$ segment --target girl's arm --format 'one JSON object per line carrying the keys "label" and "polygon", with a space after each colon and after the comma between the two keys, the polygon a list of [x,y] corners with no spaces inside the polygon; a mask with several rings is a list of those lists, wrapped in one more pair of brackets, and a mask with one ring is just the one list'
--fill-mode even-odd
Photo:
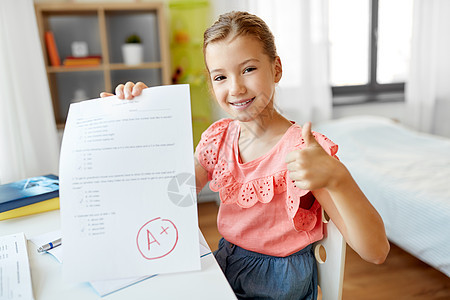
{"label": "girl's arm", "polygon": [[197,150],[194,155],[195,166],[195,170],[196,186],[197,194],[200,193],[200,192],[207,183],[208,181],[208,174],[207,172],[200,163],[198,159],[198,155]]}
{"label": "girl's arm", "polygon": [[302,189],[311,190],[318,201],[339,229],[346,241],[364,260],[378,264],[384,262],[390,249],[389,243],[387,239],[383,222],[379,214],[371,204],[360,189],[345,166],[338,160],[328,155],[318,143],[311,132],[311,124],[307,123],[302,129],[302,135],[307,146],[303,149],[294,151],[288,154],[286,160],[291,179],[295,180],[296,186]]}
{"label": "girl's arm", "polygon": [[312,192],[316,198],[327,213],[339,229],[348,244],[365,260],[372,263],[379,264],[384,262],[388,254],[390,247],[386,236],[383,222],[379,214],[367,199],[347,170],[343,167],[346,170],[338,171],[346,174],[336,175],[337,181],[335,185],[320,189]]}

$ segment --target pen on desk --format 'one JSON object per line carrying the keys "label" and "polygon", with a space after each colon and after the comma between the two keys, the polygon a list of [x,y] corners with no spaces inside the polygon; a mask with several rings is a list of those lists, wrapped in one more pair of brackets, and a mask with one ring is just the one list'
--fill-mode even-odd
{"label": "pen on desk", "polygon": [[37,249],[37,250],[39,253],[47,251],[56,247],[60,245],[61,245],[61,238],[58,239],[42,246]]}

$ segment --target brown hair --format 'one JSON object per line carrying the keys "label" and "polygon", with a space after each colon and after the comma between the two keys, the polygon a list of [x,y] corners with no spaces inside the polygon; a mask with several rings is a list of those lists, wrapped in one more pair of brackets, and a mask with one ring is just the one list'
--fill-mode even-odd
{"label": "brown hair", "polygon": [[271,61],[274,61],[277,56],[276,48],[273,35],[266,23],[263,20],[256,16],[245,12],[234,11],[220,15],[218,20],[204,32],[203,53],[205,56],[206,47],[211,43],[225,39],[229,37],[250,36],[258,39],[261,43],[264,51],[269,57]]}

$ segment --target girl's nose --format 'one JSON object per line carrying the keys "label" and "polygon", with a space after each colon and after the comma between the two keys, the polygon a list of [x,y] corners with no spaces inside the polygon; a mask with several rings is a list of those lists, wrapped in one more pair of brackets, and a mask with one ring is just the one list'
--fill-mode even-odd
{"label": "girl's nose", "polygon": [[245,93],[246,89],[244,84],[242,80],[240,78],[236,78],[231,81],[230,94],[232,96],[237,96],[241,94]]}

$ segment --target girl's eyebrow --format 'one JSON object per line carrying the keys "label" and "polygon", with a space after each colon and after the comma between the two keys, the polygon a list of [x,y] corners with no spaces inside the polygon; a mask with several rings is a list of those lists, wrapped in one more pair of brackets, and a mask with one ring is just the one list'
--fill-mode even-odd
{"label": "girl's eyebrow", "polygon": [[248,59],[239,64],[239,66],[245,65],[246,64],[250,62],[259,62],[259,60],[255,58],[252,58]]}
{"label": "girl's eyebrow", "polygon": [[[250,62],[259,62],[260,60],[256,58],[250,58],[243,61],[243,62],[239,64],[239,68],[240,67]],[[223,69],[219,68],[220,69],[214,69],[210,71],[211,74],[214,73],[218,72],[219,73],[223,72]]]}

